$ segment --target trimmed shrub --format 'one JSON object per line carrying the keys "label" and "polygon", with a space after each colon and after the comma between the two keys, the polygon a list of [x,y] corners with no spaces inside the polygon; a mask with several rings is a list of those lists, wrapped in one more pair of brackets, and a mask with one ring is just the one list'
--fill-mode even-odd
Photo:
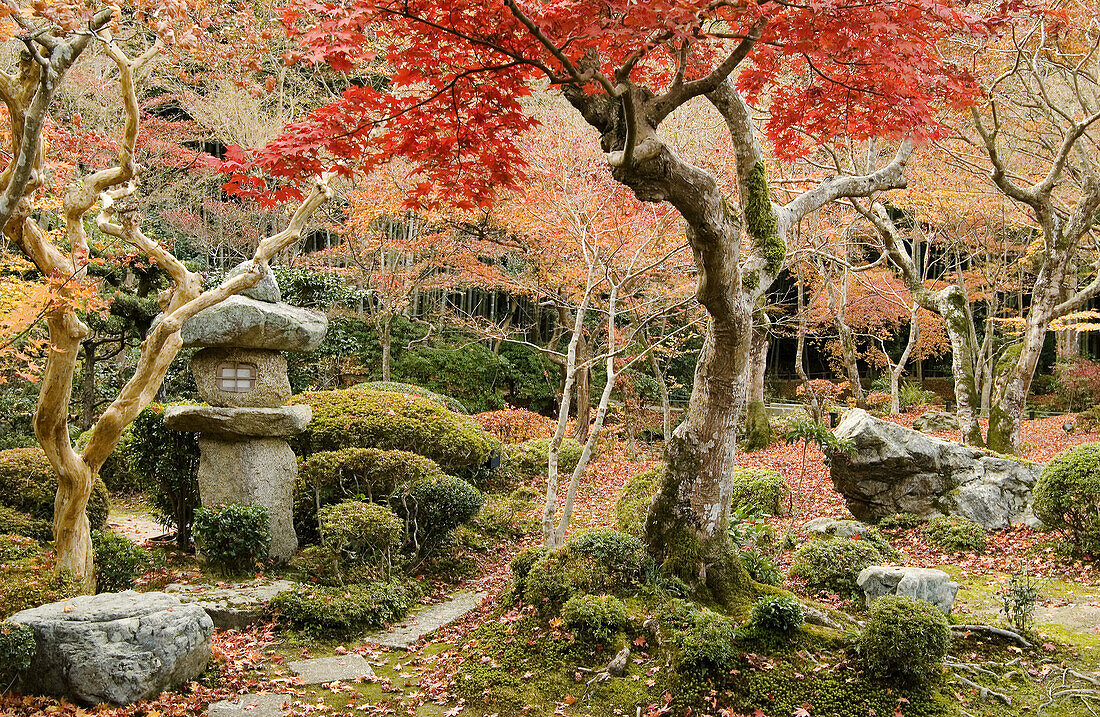
{"label": "trimmed shrub", "polygon": [[405,521],[407,534],[417,551],[437,545],[456,527],[473,519],[477,514],[485,500],[484,495],[466,481],[453,476],[444,475],[438,477],[423,479],[413,484],[406,494],[393,502],[394,509]]}
{"label": "trimmed shrub", "polygon": [[[17,544],[23,557],[4,561],[0,566],[0,619],[22,610],[80,595],[83,589],[82,581],[76,578],[68,570],[56,571],[56,556],[36,544],[28,555],[27,543]],[[9,537],[5,542],[10,546],[15,540]]]}
{"label": "trimmed shrub", "polygon": [[574,595],[563,605],[561,616],[566,627],[585,640],[605,645],[611,642],[615,635],[627,624],[627,613],[624,604],[614,596],[604,595]]}
{"label": "trimmed shrub", "polygon": [[10,684],[21,671],[28,668],[36,653],[36,642],[33,628],[26,625],[0,622],[0,689]]}
{"label": "trimmed shrub", "polygon": [[790,495],[790,491],[781,473],[774,470],[757,468],[738,467],[734,469],[732,501],[734,509],[746,508],[770,515],[777,515],[786,512],[786,503]]}
{"label": "trimmed shrub", "polygon": [[393,361],[393,374],[395,378],[429,388],[434,391],[458,398],[474,413],[478,413],[503,408],[505,404],[502,383],[500,379],[501,359],[481,343],[465,341],[461,337],[454,343],[442,342],[431,345],[420,344],[414,349],[406,351]]}
{"label": "trimmed shrub", "polygon": [[948,552],[958,552],[969,551],[984,552],[986,548],[986,530],[983,526],[968,520],[944,516],[939,516],[931,519],[923,528],[922,532],[932,545]]}
{"label": "trimmed shrub", "polygon": [[129,445],[133,470],[140,479],[155,486],[150,497],[158,519],[165,528],[175,527],[178,545],[182,548],[190,548],[192,524],[195,510],[200,504],[197,474],[199,455],[197,434],[171,430],[164,426],[163,416],[165,405],[149,404],[134,420],[131,426],[133,437]]}
{"label": "trimmed shrub", "polygon": [[659,487],[662,474],[662,464],[658,464],[637,473],[626,482],[615,506],[616,527],[621,532],[639,537],[643,536],[649,508]]}
{"label": "trimmed shrub", "polygon": [[289,565],[300,573],[302,577],[302,582],[306,582],[328,586],[342,586],[345,582],[345,569],[343,557],[340,553],[324,545],[309,545],[298,551],[290,560]]}
{"label": "trimmed shrub", "polygon": [[[0,504],[36,520],[52,526],[54,503],[59,482],[44,452],[37,447],[0,450]],[[87,508],[87,515],[93,529],[99,529],[105,524],[109,510],[109,497],[103,481],[96,477]],[[42,533],[40,524],[32,524],[29,529]],[[50,533],[43,536],[31,536],[48,540],[52,535],[52,527]],[[9,514],[7,519],[19,521],[16,517]]]}
{"label": "trimmed shrub", "polygon": [[538,545],[526,549],[516,555],[512,560],[510,564],[513,575],[513,590],[518,597],[523,597],[526,583],[526,579],[532,567],[550,552],[545,546]]}
{"label": "trimmed shrub", "polygon": [[521,520],[522,514],[532,508],[538,493],[529,487],[520,487],[508,495],[488,495],[474,521],[479,530],[486,535],[499,536],[509,535],[518,537],[531,532],[534,526],[534,518],[525,517]]}
{"label": "trimmed shrub", "polygon": [[1034,488],[1034,509],[1037,517],[1049,526],[1063,530],[1078,549],[1086,553],[1100,555],[1100,443],[1085,443],[1063,451],[1056,455],[1043,471]]}
{"label": "trimmed shrub", "polygon": [[885,530],[900,529],[907,529],[917,527],[927,521],[914,513],[899,513],[882,517],[878,522],[877,527]]}
{"label": "trimmed shrub", "polygon": [[380,627],[404,617],[413,603],[413,596],[403,583],[392,581],[341,586],[300,586],[276,595],[269,604],[269,611],[279,624],[315,634],[346,634]]}
{"label": "trimmed shrub", "polygon": [[870,671],[879,675],[912,683],[935,682],[941,674],[949,643],[949,625],[945,615],[929,603],[900,595],[887,595],[877,599],[872,603],[859,644],[860,652]]}
{"label": "trimmed shrub", "polygon": [[150,560],[148,552],[124,537],[105,531],[92,531],[92,541],[95,554],[96,586],[97,593],[116,592],[135,588],[137,578],[141,576]]}
{"label": "trimmed shrub", "polygon": [[228,573],[241,573],[255,568],[259,562],[267,557],[271,539],[268,512],[264,506],[231,503],[199,508],[195,511],[193,530],[196,547],[211,564]]}
{"label": "trimmed shrub", "polygon": [[675,632],[672,640],[677,652],[676,657],[677,669],[681,674],[696,673],[704,674],[708,673],[723,674],[728,672],[734,665],[741,653],[736,643],[736,628],[731,618],[705,610],[686,616],[691,624],[688,629]]}
{"label": "trimmed shrub", "polygon": [[441,478],[444,474],[435,462],[425,457],[404,451],[390,451],[373,448],[349,448],[344,450],[315,453],[303,461],[299,469],[295,493],[295,526],[300,538],[307,540],[317,540],[319,536],[317,508],[352,499],[383,502],[416,482]]}
{"label": "trimmed shrub", "polygon": [[[540,438],[504,447],[502,459],[502,471],[513,480],[525,481],[547,475],[549,446],[552,438]],[[574,470],[580,459],[584,447],[572,438],[563,438],[559,449],[558,468],[559,474],[569,474]]]}
{"label": "trimmed shrub", "polygon": [[543,552],[539,558],[533,562],[521,581],[523,587],[521,597],[524,601],[537,607],[545,613],[556,613],[569,598],[578,593],[597,593],[614,592],[617,586],[609,571],[589,557],[564,547]]}
{"label": "trimmed shrub", "polygon": [[476,414],[473,418],[505,445],[511,445],[548,437],[555,432],[555,420],[526,409],[509,407],[504,409]]}
{"label": "trimmed shrub", "polygon": [[359,384],[355,387],[378,391],[399,393],[422,397],[434,401],[450,411],[462,414],[470,413],[461,402],[453,398],[413,384],[391,381],[372,381]]}
{"label": "trimmed shrub", "polygon": [[388,507],[360,501],[345,501],[334,505],[323,508],[319,515],[322,538],[325,545],[341,554],[347,559],[360,562],[386,555],[402,541],[403,523]]}
{"label": "trimmed shrub", "polygon": [[803,608],[793,595],[782,594],[763,597],[753,605],[750,617],[750,624],[753,629],[766,634],[773,634],[790,635],[800,629],[804,622],[805,616]]}
{"label": "trimmed shrub", "polygon": [[349,448],[376,448],[386,450],[407,450],[434,460],[444,472],[461,475],[474,472],[500,451],[500,443],[471,418],[449,411],[434,401],[417,396],[352,388],[340,390],[305,393],[294,397],[291,402],[312,406],[313,417],[307,429],[296,441],[299,453],[308,456],[314,453]]}
{"label": "trimmed shrub", "polygon": [[583,534],[569,540],[567,546],[571,551],[587,557],[606,570],[621,588],[637,584],[642,580],[645,573],[653,562],[640,538],[613,530],[606,529]]}
{"label": "trimmed shrub", "polygon": [[21,535],[11,534],[0,534],[0,562],[20,560],[32,557],[39,552],[39,547],[37,542],[32,538]]}
{"label": "trimmed shrub", "polygon": [[856,581],[859,573],[865,568],[882,562],[884,556],[868,541],[859,539],[831,538],[809,541],[795,552],[790,574],[805,578],[808,588],[817,591],[827,591],[848,597],[856,596],[858,589]]}
{"label": "trimmed shrub", "polygon": [[37,519],[28,514],[17,511],[5,505],[0,505],[0,533],[24,536],[43,542],[52,540],[52,526],[50,522]]}

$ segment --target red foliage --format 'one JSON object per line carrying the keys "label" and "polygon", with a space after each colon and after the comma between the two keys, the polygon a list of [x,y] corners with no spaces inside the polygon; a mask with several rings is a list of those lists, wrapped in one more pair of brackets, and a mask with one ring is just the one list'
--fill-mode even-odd
{"label": "red foliage", "polygon": [[[519,186],[525,174],[524,134],[536,124],[523,104],[535,80],[544,78],[585,93],[621,93],[628,82],[648,87],[655,95],[710,75],[731,57],[731,41],[759,31],[737,83],[752,102],[768,101],[770,116],[766,129],[781,158],[791,159],[834,137],[907,136],[921,140],[939,134],[935,112],[944,106],[961,107],[977,96],[978,85],[965,70],[946,63],[935,47],[949,32],[988,33],[994,23],[971,10],[972,0],[870,0],[858,3],[823,0],[807,4],[664,0],[636,3],[631,0],[558,0],[538,3],[509,0],[412,0],[398,4],[369,0],[306,0],[283,10],[282,20],[302,49],[286,59],[325,66],[369,80],[285,130],[281,136],[255,154],[233,149],[225,168],[233,174],[229,189],[261,195],[267,188],[261,174],[292,181],[274,193],[277,200],[295,195],[293,181],[328,170],[343,174],[372,168],[399,156],[412,162],[418,182],[410,201],[418,206],[444,200],[464,207],[488,203],[499,189]],[[685,76],[677,76],[674,47],[683,47]]]}
{"label": "red foliage", "polygon": [[494,435],[504,443],[511,444],[519,443],[529,440],[549,437],[553,434],[555,423],[552,419],[522,408],[507,408],[501,410],[486,412],[471,416],[477,421],[488,431]]}

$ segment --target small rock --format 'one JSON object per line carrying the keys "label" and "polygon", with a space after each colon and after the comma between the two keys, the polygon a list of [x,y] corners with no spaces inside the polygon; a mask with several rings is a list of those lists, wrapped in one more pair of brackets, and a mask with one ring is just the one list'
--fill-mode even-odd
{"label": "small rock", "polygon": [[164,691],[195,679],[205,668],[211,656],[213,624],[209,616],[197,605],[185,605],[177,597],[161,592],[140,593],[127,591],[78,597],[18,612],[8,618],[10,622],[27,625],[34,629],[37,647],[31,666],[20,675],[19,690],[26,693],[49,695],[88,705],[107,703],[122,705],[155,697]]}
{"label": "small rock", "polygon": [[365,658],[356,652],[349,654],[291,662],[287,665],[290,670],[301,678],[302,683],[307,685],[352,680],[362,677],[372,677],[374,673]]}
{"label": "small rock", "polygon": [[278,580],[268,583],[243,585],[225,588],[216,588],[206,585],[170,584],[164,591],[176,595],[183,603],[194,603],[203,609],[211,618],[217,629],[242,629],[263,620],[268,603],[278,594],[295,587],[296,583],[289,580]]}
{"label": "small rock", "polygon": [[185,347],[232,347],[308,353],[316,349],[324,338],[328,325],[327,319],[323,314],[281,303],[269,303],[241,296],[233,296],[200,312],[182,325],[181,334]]}
{"label": "small rock", "polygon": [[178,431],[195,432],[214,437],[233,439],[249,437],[264,438],[286,437],[303,433],[312,417],[312,409],[308,405],[301,404],[274,408],[239,408],[183,405],[166,407],[164,414],[165,427]]}
{"label": "small rock", "polygon": [[948,574],[940,570],[912,567],[870,566],[861,571],[857,579],[857,584],[863,590],[868,607],[878,597],[891,594],[904,595],[930,603],[946,614],[950,613],[960,585],[951,580]]}
{"label": "small rock", "polygon": [[801,527],[805,531],[833,537],[849,539],[870,532],[873,528],[855,520],[841,520],[825,517],[820,517],[807,522]]}
{"label": "small rock", "polygon": [[288,712],[290,705],[295,701],[295,696],[290,694],[265,693],[245,695],[231,700],[224,700],[210,704],[207,709],[207,717],[280,717]]}
{"label": "small rock", "polygon": [[[281,293],[276,279],[270,267],[265,265],[265,272],[259,283],[255,286],[240,292],[241,296],[269,303],[277,303],[281,301]],[[225,278],[231,278],[251,270],[254,265],[253,260],[246,260],[229,271]]]}
{"label": "small rock", "polygon": [[950,413],[939,411],[928,411],[921,415],[914,423],[914,429],[923,432],[936,432],[954,430],[959,430],[960,427],[956,416]]}

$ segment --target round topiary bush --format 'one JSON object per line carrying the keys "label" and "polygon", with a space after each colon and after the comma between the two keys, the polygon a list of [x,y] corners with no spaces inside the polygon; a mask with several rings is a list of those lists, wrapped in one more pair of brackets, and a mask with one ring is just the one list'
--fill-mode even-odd
{"label": "round topiary bush", "polygon": [[460,475],[472,474],[500,450],[500,443],[472,419],[448,410],[433,400],[407,394],[352,388],[340,390],[311,392],[295,396],[291,402],[312,406],[313,416],[307,430],[295,440],[298,454],[307,456],[323,451],[333,451],[348,448],[372,448],[409,451],[431,459],[445,472]]}
{"label": "round topiary bush", "polygon": [[645,546],[638,537],[613,530],[606,529],[582,534],[569,540],[568,547],[571,551],[590,558],[609,573],[620,588],[625,588],[639,583],[652,563]]}
{"label": "round topiary bush", "polygon": [[977,523],[964,519],[945,516],[937,516],[929,521],[922,529],[923,535],[936,547],[948,552],[962,552],[967,551],[984,552],[986,548],[986,529]]}
{"label": "round topiary bush", "polygon": [[878,675],[913,683],[937,680],[941,674],[949,643],[949,624],[945,615],[930,603],[899,595],[887,595],[877,599],[872,603],[859,644],[860,652],[869,670]]}
{"label": "round topiary bush", "polygon": [[579,594],[573,596],[563,605],[561,615],[566,627],[586,641],[607,645],[626,624],[627,616],[625,605],[614,596],[602,595]]}
{"label": "round topiary bush", "polygon": [[763,597],[753,605],[750,616],[750,626],[759,632],[766,634],[776,634],[788,636],[800,629],[805,619],[805,614],[801,605],[793,595],[782,594]]}
{"label": "round topiary bush", "polygon": [[767,469],[742,467],[734,468],[733,479],[732,503],[735,510],[740,508],[770,515],[777,515],[786,512],[790,491],[782,474],[778,471]]}
{"label": "round topiary bush", "polygon": [[1100,443],[1086,443],[1066,450],[1056,455],[1043,471],[1033,490],[1035,515],[1048,526],[1063,530],[1076,547],[1083,552],[1100,555]]}
{"label": "round topiary bush", "polygon": [[387,557],[391,550],[399,546],[403,537],[403,523],[388,507],[371,503],[351,500],[323,508],[319,516],[322,538],[325,545],[343,555],[346,559],[357,562]]}
{"label": "round topiary bush", "polygon": [[418,552],[437,545],[456,527],[473,519],[477,514],[485,500],[484,494],[462,479],[447,475],[422,479],[409,486],[407,493],[395,498],[392,503],[395,512],[405,520],[407,534]]}
{"label": "round topiary bush", "polygon": [[[513,482],[524,482],[548,474],[548,451],[552,438],[539,438],[505,446],[502,458],[502,470]],[[558,466],[559,475],[572,473],[579,461],[584,447],[573,438],[563,438],[559,449]]]}
{"label": "round topiary bush", "polygon": [[[0,505],[5,506],[15,512],[23,514],[38,522],[32,524],[30,529],[40,534],[32,536],[41,539],[50,539],[51,535],[41,535],[41,522],[52,525],[54,504],[58,483],[55,473],[44,452],[37,447],[0,450]],[[87,513],[92,529],[100,529],[105,524],[109,510],[109,499],[106,487],[97,476],[87,508]],[[16,516],[7,513],[8,520],[17,520]]]}
{"label": "round topiary bush", "polygon": [[52,526],[49,521],[37,519],[28,514],[17,511],[5,505],[0,504],[0,534],[10,534],[23,536],[44,542],[52,540]]}
{"label": "round topiary bush", "polygon": [[867,541],[859,539],[832,538],[809,541],[795,552],[790,574],[804,578],[809,589],[832,592],[847,597],[855,597],[858,591],[857,577],[864,568],[881,563],[883,558],[877,548]]}
{"label": "round topiary bush", "polygon": [[193,533],[196,547],[205,559],[218,568],[229,573],[242,573],[255,568],[259,562],[267,557],[271,539],[268,512],[264,506],[232,503],[198,508],[194,513]]}

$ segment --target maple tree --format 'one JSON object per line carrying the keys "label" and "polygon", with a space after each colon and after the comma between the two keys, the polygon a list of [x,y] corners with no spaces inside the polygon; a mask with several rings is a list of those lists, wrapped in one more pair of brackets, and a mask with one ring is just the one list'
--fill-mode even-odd
{"label": "maple tree", "polygon": [[[255,171],[291,179],[325,170],[347,174],[401,157],[413,163],[417,184],[410,201],[423,206],[445,201],[465,207],[488,203],[495,191],[523,180],[525,144],[534,121],[524,104],[536,81],[550,81],[597,132],[613,176],[644,202],[669,202],[685,221],[699,276],[696,296],[709,315],[709,324],[686,417],[668,445],[663,485],[649,517],[648,542],[656,557],[682,576],[725,596],[744,573],[726,551],[724,535],[754,308],[783,266],[786,236],[802,217],[838,198],[902,186],[908,144],[886,166],[870,173],[826,178],[784,204],[772,203],[758,129],[749,101],[768,105],[763,128],[780,159],[792,159],[831,137],[911,136],[920,141],[939,132],[932,113],[938,104],[965,105],[977,90],[966,73],[942,61],[934,44],[949,31],[985,32],[990,24],[967,9],[965,2],[874,0],[870,3],[674,2],[628,3],[579,0],[539,3],[499,0],[488,4],[431,0],[337,3],[314,0],[286,9],[282,18],[304,49],[294,58],[348,72],[383,71],[391,80],[385,87],[355,86],[255,153],[234,152],[232,188],[246,191],[255,185]],[[721,150],[732,156],[740,211],[732,210],[725,178],[679,156],[657,131],[669,116],[695,99],[705,100],[724,121],[728,132]],[[291,181],[279,196],[295,195]]]}
{"label": "maple tree", "polygon": [[[43,308],[49,345],[33,422],[36,437],[59,478],[53,524],[58,566],[94,585],[94,568],[89,523],[85,510],[96,473],[117,443],[124,427],[152,400],[181,344],[180,327],[189,317],[260,281],[270,256],[297,241],[308,216],[332,194],[325,181],[317,181],[284,230],[259,241],[251,270],[204,291],[201,277],[140,229],[136,181],[141,169],[134,158],[141,118],[135,82],[145,66],[169,45],[182,52],[195,45],[200,28],[185,2],[128,7],[125,23],[116,16],[116,6],[90,7],[82,3],[35,4],[6,7],[7,42],[18,48],[13,69],[0,72],[0,97],[7,108],[8,162],[0,178],[0,220],[6,239],[34,264],[47,288]],[[98,297],[95,281],[89,280],[89,234],[84,220],[98,206],[95,223],[99,232],[139,251],[169,275],[170,285],[159,297],[163,318],[145,337],[133,374],[95,423],[85,446],[79,453],[71,443],[68,422],[68,407],[82,342],[90,332],[80,313],[100,307],[89,305],[88,297]],[[49,124],[50,110],[63,78],[93,46],[110,60],[116,71],[115,93],[126,122],[119,138],[98,168],[74,179],[60,196],[52,195],[53,204],[60,207],[59,230],[48,233],[32,218],[41,193],[48,193],[45,131]]]}

